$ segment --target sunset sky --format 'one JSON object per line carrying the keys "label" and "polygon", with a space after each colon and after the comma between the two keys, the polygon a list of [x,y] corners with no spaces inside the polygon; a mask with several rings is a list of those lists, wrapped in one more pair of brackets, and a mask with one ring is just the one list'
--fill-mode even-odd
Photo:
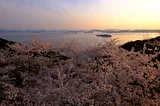
{"label": "sunset sky", "polygon": [[160,0],[0,0],[0,29],[24,30],[28,29],[32,30],[39,29],[53,30],[57,29],[74,30],[80,29],[84,30],[95,29],[160,29]]}

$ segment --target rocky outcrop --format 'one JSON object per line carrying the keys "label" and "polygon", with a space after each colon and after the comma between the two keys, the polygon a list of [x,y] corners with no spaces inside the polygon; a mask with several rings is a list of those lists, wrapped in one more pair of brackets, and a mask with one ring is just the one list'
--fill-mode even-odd
{"label": "rocky outcrop", "polygon": [[[135,52],[139,52],[143,53],[144,44],[145,45],[146,45],[145,49],[146,48],[144,53],[149,54],[154,54],[158,52],[160,52],[160,36],[158,36],[158,37],[145,40],[141,40],[133,41],[126,43],[121,46],[122,48],[127,50],[130,51],[131,51],[133,47]],[[154,63],[153,68],[154,66],[157,70],[158,68],[158,64],[157,66],[156,61],[159,61],[160,63],[160,55],[157,55],[157,56],[153,58],[150,62]]]}
{"label": "rocky outcrop", "polygon": [[0,51],[2,49],[6,50],[5,49],[9,48],[9,44],[10,45],[16,44],[16,42],[7,40],[2,38],[0,38]]}
{"label": "rocky outcrop", "polygon": [[145,53],[148,54],[154,54],[155,52],[159,52],[160,50],[160,45],[156,44],[155,44],[158,40],[160,43],[160,36],[158,36],[158,37],[150,39],[144,40],[138,40],[129,42],[122,45],[121,46],[122,48],[127,50],[130,51],[131,51],[133,47],[135,52],[141,51],[140,52],[144,51],[143,50],[144,44],[146,44],[146,48]]}

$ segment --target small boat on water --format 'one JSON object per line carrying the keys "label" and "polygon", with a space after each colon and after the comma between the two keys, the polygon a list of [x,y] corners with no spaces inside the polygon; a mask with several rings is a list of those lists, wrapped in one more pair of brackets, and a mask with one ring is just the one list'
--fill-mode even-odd
{"label": "small boat on water", "polygon": [[97,35],[97,37],[113,37],[111,35],[107,34],[99,34],[101,35]]}

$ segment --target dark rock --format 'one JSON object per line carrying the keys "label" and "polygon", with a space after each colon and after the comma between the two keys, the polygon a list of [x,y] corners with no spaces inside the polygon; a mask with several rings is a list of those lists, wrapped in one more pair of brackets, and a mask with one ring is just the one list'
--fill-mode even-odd
{"label": "dark rock", "polygon": [[0,38],[0,49],[2,49],[7,50],[5,49],[9,48],[9,45],[16,44],[16,42],[7,40],[5,39]]}
{"label": "dark rock", "polygon": [[[158,36],[158,37],[146,40],[141,40],[133,41],[126,43],[121,46],[122,48],[127,50],[130,51],[131,51],[132,48],[134,48],[135,52],[141,52],[142,54],[143,50],[144,44],[146,44],[146,48],[145,53],[148,54],[155,54],[156,52],[160,52],[160,45],[154,45],[155,40],[156,41],[160,41],[160,36]],[[158,69],[158,66],[156,62],[155,64],[156,61],[160,61],[160,55],[157,55],[157,56],[153,58],[150,62],[154,62],[153,66],[154,68]],[[158,48],[159,49],[155,50],[156,46]]]}
{"label": "dark rock", "polygon": [[138,41],[134,41],[133,43],[133,41],[126,43],[123,45],[121,47],[129,51],[131,51],[133,47],[135,50],[135,52],[140,51],[142,50],[144,45],[144,41],[136,40]]}
{"label": "dark rock", "polygon": [[122,45],[121,46],[122,48],[128,50],[129,51],[133,50],[131,49],[134,48],[135,52],[139,52],[140,51],[142,53],[144,45],[145,43],[146,45],[146,49],[145,53],[148,54],[154,54],[155,52],[159,52],[159,50],[155,50],[155,46],[152,45],[152,43],[156,41],[160,41],[160,36],[158,36],[158,37],[146,40],[138,40],[129,42]]}

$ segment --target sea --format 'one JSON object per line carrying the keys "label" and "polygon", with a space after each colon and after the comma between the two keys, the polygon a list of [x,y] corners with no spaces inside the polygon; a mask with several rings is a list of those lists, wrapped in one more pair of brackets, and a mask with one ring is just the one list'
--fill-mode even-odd
{"label": "sea", "polygon": [[43,32],[26,32],[21,31],[23,32],[0,32],[0,38],[4,38],[5,39],[10,40],[24,44],[31,44],[31,43],[33,39],[37,39],[41,42],[45,42],[50,43],[56,45],[67,44],[65,43],[73,42],[73,41],[79,44],[79,45],[84,47],[98,45],[96,44],[102,43],[105,41],[109,41],[116,40],[118,45],[120,45],[130,41],[140,40],[152,38],[159,36],[159,33],[138,33],[132,32],[114,33],[106,33],[112,35],[112,37],[99,37],[96,35],[102,34],[106,34],[102,32],[87,32],[79,31],[75,32],[69,31],[61,31]]}

